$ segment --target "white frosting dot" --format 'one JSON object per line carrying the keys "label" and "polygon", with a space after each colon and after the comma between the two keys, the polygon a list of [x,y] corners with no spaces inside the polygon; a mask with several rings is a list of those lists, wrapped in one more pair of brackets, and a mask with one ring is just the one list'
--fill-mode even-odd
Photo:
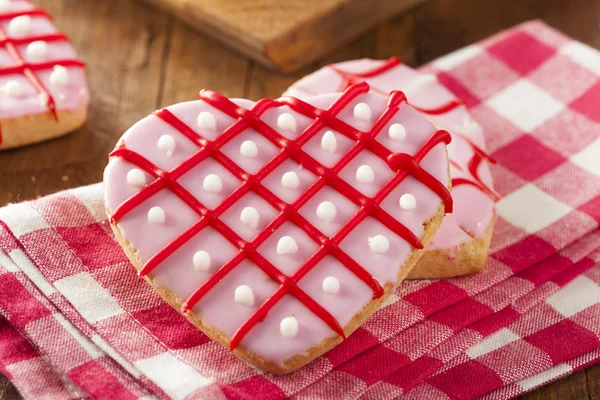
{"label": "white frosting dot", "polygon": [[336,295],[339,293],[340,285],[339,280],[333,276],[329,276],[324,279],[322,283],[322,287],[324,292],[329,294]]}
{"label": "white frosting dot", "polygon": [[360,165],[356,172],[356,179],[361,183],[373,183],[374,181],[374,172],[372,168],[368,165]]}
{"label": "white frosting dot", "polygon": [[60,65],[56,65],[53,69],[52,73],[50,74],[49,81],[51,85],[58,86],[63,86],[69,84],[69,73],[66,67]]}
{"label": "white frosting dot", "polygon": [[13,18],[10,22],[8,27],[8,31],[9,35],[14,36],[21,36],[25,35],[29,33],[31,28],[31,23],[32,21],[30,16],[24,15]]}
{"label": "white frosting dot", "polygon": [[161,224],[165,222],[165,213],[163,209],[160,207],[156,206],[151,208],[148,212],[148,222],[151,224]]}
{"label": "white frosting dot", "polygon": [[389,137],[394,140],[399,141],[404,140],[406,137],[406,131],[405,127],[401,124],[397,123],[390,125],[388,132]]}
{"label": "white frosting dot", "polygon": [[329,223],[335,219],[337,212],[336,206],[332,202],[328,201],[322,201],[318,206],[316,210],[316,214],[318,218],[328,223]]}
{"label": "white frosting dot", "polygon": [[45,59],[48,53],[48,43],[45,41],[39,40],[30,43],[26,49],[26,53],[28,57],[33,60],[41,60]]}
{"label": "white frosting dot", "polygon": [[48,93],[44,92],[40,93],[39,92],[39,96],[40,104],[43,108],[44,107],[48,106],[49,98],[49,97]]}
{"label": "white frosting dot", "polygon": [[193,265],[195,270],[198,271],[207,272],[210,268],[211,262],[211,258],[208,252],[204,251],[205,250],[201,250],[194,253],[193,258]]}
{"label": "white frosting dot", "polygon": [[409,193],[405,193],[400,197],[399,202],[400,207],[405,210],[412,210],[416,208],[416,200],[415,196]]}
{"label": "white frosting dot", "polygon": [[324,134],[321,140],[321,148],[327,152],[329,153],[333,153],[336,151],[337,147],[337,141],[333,132],[329,130],[324,133]]}
{"label": "white frosting dot", "polygon": [[298,246],[294,238],[290,236],[284,236],[279,239],[277,246],[277,252],[279,255],[294,254],[298,251]]}
{"label": "white frosting dot", "polygon": [[15,97],[13,98],[19,97],[23,95],[23,87],[21,83],[19,81],[15,80],[10,80],[4,85],[3,90],[4,95],[8,97]]}
{"label": "white frosting dot", "polygon": [[371,118],[371,109],[369,105],[365,103],[358,103],[354,108],[353,113],[354,117],[361,120],[369,121]]}
{"label": "white frosting dot", "polygon": [[383,235],[376,235],[376,236],[368,238],[368,242],[369,246],[373,252],[382,254],[387,252],[389,249],[389,241],[387,237]]}
{"label": "white frosting dot", "polygon": [[296,172],[294,171],[290,171],[285,173],[284,173],[281,180],[281,183],[284,188],[293,189],[297,189],[299,186],[299,182],[300,184],[299,178]]}
{"label": "white frosting dot", "polygon": [[234,296],[234,300],[238,303],[250,307],[254,306],[254,294],[252,290],[249,286],[245,285],[240,285],[235,289]]}
{"label": "white frosting dot", "polygon": [[204,129],[215,131],[216,131],[216,120],[213,114],[209,112],[202,112],[198,115],[197,122],[199,128]]}
{"label": "white frosting dot", "polygon": [[295,118],[292,114],[288,113],[283,113],[278,117],[277,122],[277,124],[280,129],[291,132],[296,132],[297,128],[297,123]]}
{"label": "white frosting dot", "polygon": [[221,192],[223,188],[223,184],[221,179],[218,175],[214,174],[209,174],[204,178],[203,185],[203,189],[208,192],[213,193],[217,193]]}
{"label": "white frosting dot", "polygon": [[295,338],[297,335],[299,327],[297,321],[295,317],[291,316],[292,317],[287,317],[283,319],[280,323],[280,331],[283,337],[288,338]]}
{"label": "white frosting dot", "polygon": [[127,181],[129,184],[133,186],[142,187],[146,185],[146,176],[142,170],[137,168],[134,168],[127,172]]}
{"label": "white frosting dot", "polygon": [[241,222],[255,229],[259,226],[258,225],[260,217],[258,211],[253,207],[246,207],[241,211],[240,218]]}
{"label": "white frosting dot", "polygon": [[256,157],[258,154],[258,148],[255,142],[250,140],[246,140],[241,144],[240,149],[240,154],[245,157],[252,158]]}
{"label": "white frosting dot", "polygon": [[157,145],[159,149],[166,152],[168,156],[172,155],[176,145],[174,138],[170,135],[162,135],[159,139]]}
{"label": "white frosting dot", "polygon": [[0,12],[4,12],[12,10],[11,9],[11,4],[10,0],[0,0]]}

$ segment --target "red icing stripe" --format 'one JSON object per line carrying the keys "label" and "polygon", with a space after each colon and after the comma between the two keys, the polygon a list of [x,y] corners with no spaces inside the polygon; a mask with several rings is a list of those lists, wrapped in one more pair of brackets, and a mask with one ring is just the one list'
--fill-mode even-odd
{"label": "red icing stripe", "polygon": [[[280,285],[277,291],[262,304],[247,321],[243,323],[231,338],[230,349],[235,349],[250,330],[266,317],[269,310],[286,294],[291,294],[341,336],[345,339],[345,333],[335,318],[297,286],[298,282],[329,253],[373,290],[375,299],[383,296],[383,289],[377,280],[338,246],[342,240],[362,221],[369,216],[373,217],[416,248],[423,248],[422,244],[412,232],[381,208],[379,204],[409,173],[441,197],[449,213],[452,209],[452,199],[446,187],[420,167],[419,163],[438,143],[450,143],[450,134],[445,131],[437,131],[414,156],[393,153],[374,139],[406,100],[402,92],[392,92],[387,108],[368,133],[360,131],[337,118],[337,114],[359,95],[369,91],[369,85],[364,82],[350,87],[325,111],[295,98],[267,99],[259,101],[249,110],[241,108],[225,97],[215,92],[204,90],[200,92],[200,99],[237,120],[213,141],[205,140],[166,108],[154,114],[172,126],[200,147],[199,151],[170,171],[164,171],[140,155],[128,149],[123,142],[110,155],[121,157],[152,175],[156,180],[124,202],[113,213],[111,220],[115,224],[126,214],[154,194],[167,187],[203,218],[149,259],[140,271],[140,275],[146,275],[206,226],[210,226],[239,249],[238,254],[225,264],[193,293],[181,308],[184,313],[190,310],[220,281],[247,257]],[[286,221],[292,221],[321,247],[290,277],[282,273],[256,250],[278,228]],[[177,179],[208,157],[213,157],[244,183],[213,210],[208,209],[178,183]],[[359,212],[346,223],[335,236],[330,238],[324,235],[301,215],[297,210],[326,185],[329,185],[360,207]],[[218,218],[230,207],[250,191],[253,191],[279,211],[279,215],[251,242],[246,242]],[[363,149],[369,150],[384,160],[396,174],[373,198],[366,197],[336,175]],[[255,174],[249,174],[219,150],[222,146],[250,126],[282,150]],[[287,204],[259,182],[276,169],[286,158],[290,158],[319,177],[293,204]],[[326,168],[300,148],[326,126],[354,140],[356,145],[331,168]],[[259,118],[269,109],[285,105],[314,120],[295,140],[286,139]]]}
{"label": "red icing stripe", "polygon": [[[468,169],[473,179],[457,178],[452,179],[452,186],[454,187],[465,184],[476,187],[489,197],[495,202],[500,201],[500,195],[492,188],[484,183],[479,174],[478,168],[485,160],[495,165],[496,161],[493,158],[476,145],[470,140],[468,138],[458,134],[454,136],[459,136],[470,145],[474,153],[473,157],[469,160]],[[461,169],[457,164],[453,162],[454,165]]]}
{"label": "red icing stripe", "polygon": [[[483,161],[496,162],[487,153],[475,145],[465,137],[460,134],[471,147],[474,153],[473,157],[469,162],[469,171],[472,175],[472,179],[458,178],[452,180],[452,185],[457,186],[465,184],[475,186],[495,202],[497,202],[500,198],[499,194],[481,180],[478,173],[478,167]],[[340,91],[353,84],[363,82],[365,79],[375,77],[397,66],[401,65],[401,61],[396,57],[392,57],[379,66],[367,71],[353,73],[341,70],[333,65],[327,66],[343,78]],[[464,105],[463,101],[456,98],[436,108],[424,108],[411,104],[416,110],[422,113],[430,115],[442,115]],[[372,87],[371,91],[388,96],[387,92],[376,87]],[[459,166],[452,159],[451,161],[454,165]],[[300,90],[307,91],[304,89],[300,88]],[[452,135],[458,135],[456,132]]]}
{"label": "red icing stripe", "polygon": [[[16,46],[30,43],[37,40],[43,40],[48,42],[61,41],[68,41],[68,37],[62,33],[34,36],[23,38],[15,38],[9,37],[2,27],[0,27],[0,47],[4,47],[14,61],[14,65],[6,67],[0,67],[0,76],[14,74],[23,74],[39,94],[43,94],[46,98],[46,106],[58,122],[58,117],[55,102],[50,93],[35,73],[35,71],[50,69],[58,65],[66,67],[72,66],[79,67],[85,67],[85,63],[76,59],[71,59],[55,60],[50,62],[38,63],[27,63],[21,55]],[[51,16],[45,11],[40,9],[32,9],[23,11],[7,13],[0,16],[0,22],[9,21],[20,16],[39,16],[52,20]],[[2,134],[0,125],[0,144],[2,144]]]}

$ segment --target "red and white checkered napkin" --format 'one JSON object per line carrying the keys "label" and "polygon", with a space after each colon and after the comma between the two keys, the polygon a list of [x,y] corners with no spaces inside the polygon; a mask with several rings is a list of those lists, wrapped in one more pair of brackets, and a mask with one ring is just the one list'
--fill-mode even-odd
{"label": "red and white checkered napkin", "polygon": [[0,209],[0,366],[26,398],[138,398],[142,397],[207,398],[373,398],[510,398],[600,360],[600,107],[600,53],[537,22],[531,22],[440,59],[425,67],[465,101],[487,134],[489,149],[498,162],[492,170],[502,199],[498,204],[498,220],[487,269],[473,276],[440,281],[406,283],[347,341],[297,372],[284,376],[272,376],[249,366],[199,332],[139,279],[115,240],[104,214],[101,185],[95,185]]}

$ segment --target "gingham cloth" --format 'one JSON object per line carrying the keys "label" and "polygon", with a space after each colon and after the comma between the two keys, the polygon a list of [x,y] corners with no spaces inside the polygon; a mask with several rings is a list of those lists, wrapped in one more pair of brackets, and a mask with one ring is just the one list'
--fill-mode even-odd
{"label": "gingham cloth", "polygon": [[369,321],[342,344],[305,367],[284,377],[266,374],[241,361],[199,332],[138,278],[112,234],[105,216],[100,183],[0,209],[0,367],[26,398],[203,398],[210,399],[351,398],[380,399],[402,397],[420,399],[509,398],[600,361],[600,109],[600,53],[535,21],[457,51],[424,67],[465,101],[487,134],[488,149],[499,163],[492,167],[497,189],[502,195],[489,263],[484,271],[472,276],[447,280],[404,283]]}

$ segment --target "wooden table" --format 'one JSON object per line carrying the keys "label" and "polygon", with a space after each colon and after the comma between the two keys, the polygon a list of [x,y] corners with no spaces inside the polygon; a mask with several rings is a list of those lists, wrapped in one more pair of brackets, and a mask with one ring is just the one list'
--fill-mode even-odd
{"label": "wooden table", "polygon": [[[34,198],[65,189],[100,181],[107,156],[118,138],[129,126],[155,109],[177,102],[196,98],[199,89],[207,87],[229,96],[254,99],[277,96],[295,80],[323,64],[361,57],[384,58],[396,55],[410,65],[416,66],[525,20],[539,18],[577,39],[600,49],[600,0],[431,0],[415,7],[403,16],[383,25],[304,71],[290,76],[278,75],[210,40],[148,6],[134,0],[34,0],[54,15],[57,26],[69,34],[82,57],[89,65],[88,75],[92,94],[92,101],[88,123],[83,129],[63,138],[34,146],[0,153],[0,205]],[[600,398],[600,364],[542,388],[523,397],[527,399],[567,399]],[[18,391],[2,376],[0,382],[0,399],[19,399]]]}

